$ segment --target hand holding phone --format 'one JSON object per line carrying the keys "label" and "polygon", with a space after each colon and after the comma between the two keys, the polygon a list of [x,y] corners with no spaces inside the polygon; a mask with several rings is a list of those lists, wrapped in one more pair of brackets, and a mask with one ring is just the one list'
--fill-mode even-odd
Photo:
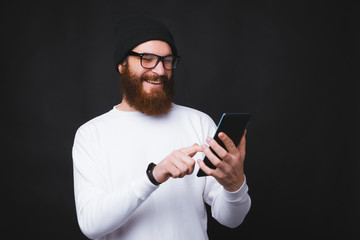
{"label": "hand holding phone", "polygon": [[[219,139],[218,135],[220,132],[224,132],[233,141],[235,145],[239,144],[240,141],[249,123],[249,120],[251,115],[248,113],[224,113],[221,118],[218,125],[217,129],[213,138],[218,144],[226,150],[226,148],[222,141]],[[211,168],[214,169],[216,168],[206,156],[205,156],[204,160],[203,160],[206,165]],[[200,169],[199,170],[197,174],[198,177],[207,176],[207,174]],[[214,151],[210,148],[213,153],[220,159],[221,159]]]}

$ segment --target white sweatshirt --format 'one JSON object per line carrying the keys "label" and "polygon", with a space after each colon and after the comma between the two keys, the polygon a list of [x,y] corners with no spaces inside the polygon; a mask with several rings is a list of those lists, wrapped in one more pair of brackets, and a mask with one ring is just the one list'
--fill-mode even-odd
{"label": "white sweatshirt", "polygon": [[[249,210],[251,203],[246,182],[237,192],[228,192],[212,177],[196,177],[199,168],[197,163],[193,174],[179,179],[170,179],[157,187],[150,182],[146,174],[146,168],[150,162],[158,163],[174,150],[193,145],[194,143],[205,144],[206,137],[213,135],[217,127],[208,115],[193,109],[173,104],[172,110],[166,116],[158,117],[151,117],[138,112],[129,112],[119,111],[115,107],[110,111],[89,121],[80,127],[76,134],[73,147],[74,179],[75,200],[78,220],[81,230],[90,239],[112,239],[133,240],[150,239],[195,240],[208,239],[207,232],[207,216],[204,201],[211,206],[212,215],[218,222],[229,227],[236,227],[241,223]],[[198,153],[194,156],[195,160],[203,158],[203,153]]]}

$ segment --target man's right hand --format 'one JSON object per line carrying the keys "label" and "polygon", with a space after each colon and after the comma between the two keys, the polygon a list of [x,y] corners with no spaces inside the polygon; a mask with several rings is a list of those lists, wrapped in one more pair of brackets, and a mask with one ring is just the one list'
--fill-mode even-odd
{"label": "man's right hand", "polygon": [[167,181],[170,177],[175,178],[181,178],[185,176],[185,175],[189,175],[193,173],[195,164],[195,160],[192,157],[198,152],[203,152],[203,148],[197,144],[195,144],[189,147],[185,147],[174,151],[154,167],[153,171],[153,175],[156,181],[160,183]]}

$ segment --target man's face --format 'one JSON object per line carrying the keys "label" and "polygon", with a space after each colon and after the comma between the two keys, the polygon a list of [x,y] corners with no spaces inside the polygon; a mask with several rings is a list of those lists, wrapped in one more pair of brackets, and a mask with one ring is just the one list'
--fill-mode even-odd
{"label": "man's face", "polygon": [[[173,97],[173,77],[172,70],[165,69],[161,61],[157,65],[155,68],[149,69],[143,68],[140,63],[140,57],[136,56],[128,56],[127,61],[123,64],[119,65],[119,71],[121,74],[121,83],[122,85],[121,90],[124,96],[124,100],[132,107],[148,115],[159,115],[167,113],[171,108]],[[166,42],[155,40],[140,44],[132,50],[138,53],[151,53],[160,56],[166,56],[172,54],[170,46]]]}

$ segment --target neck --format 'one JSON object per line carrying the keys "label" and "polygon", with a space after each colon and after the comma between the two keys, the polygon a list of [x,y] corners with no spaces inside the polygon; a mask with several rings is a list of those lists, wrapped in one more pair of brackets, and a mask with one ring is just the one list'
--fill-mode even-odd
{"label": "neck", "polygon": [[116,105],[116,109],[120,110],[121,111],[138,111],[135,108],[129,105],[125,98],[124,97],[122,101],[117,107]]}

